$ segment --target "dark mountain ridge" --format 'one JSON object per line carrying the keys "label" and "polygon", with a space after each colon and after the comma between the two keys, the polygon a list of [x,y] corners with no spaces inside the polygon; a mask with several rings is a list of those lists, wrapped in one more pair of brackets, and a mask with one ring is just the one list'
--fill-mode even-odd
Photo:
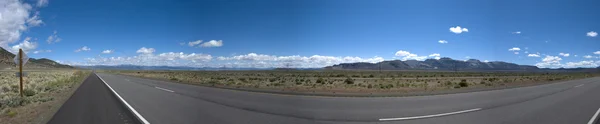
{"label": "dark mountain ridge", "polygon": [[411,60],[402,61],[400,60],[383,61],[378,63],[367,63],[363,62],[355,63],[343,63],[331,66],[324,67],[324,69],[337,70],[342,70],[346,69],[355,70],[432,70],[455,71],[528,71],[551,70],[555,70],[562,71],[560,70],[571,71],[590,71],[590,69],[593,71],[600,69],[600,68],[591,68],[569,69],[551,69],[543,68],[541,69],[535,66],[527,65],[519,65],[517,64],[499,61],[486,62],[482,62],[476,59],[470,59],[465,61],[461,60],[456,60],[449,58],[446,57],[438,59],[428,59],[423,61]]}

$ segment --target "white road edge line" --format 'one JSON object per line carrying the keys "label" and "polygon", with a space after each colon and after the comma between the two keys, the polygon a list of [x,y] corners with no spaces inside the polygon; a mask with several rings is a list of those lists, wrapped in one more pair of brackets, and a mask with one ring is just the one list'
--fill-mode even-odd
{"label": "white road edge line", "polygon": [[432,115],[418,116],[409,117],[395,118],[384,118],[378,120],[380,121],[390,121],[405,120],[418,119],[427,118],[443,116],[457,114],[471,112],[481,110],[481,108],[475,108],[477,109],[472,109],[460,111],[452,112],[448,113],[436,114]]}
{"label": "white road edge line", "polygon": [[151,124],[132,107],[114,90],[113,89],[110,85],[109,85],[98,75],[94,73],[97,77],[99,77],[104,84],[121,100],[137,117],[142,121],[143,121],[144,124]]}
{"label": "white road edge line", "polygon": [[574,87],[579,87],[584,85],[585,84],[581,84]]}
{"label": "white road edge line", "polygon": [[593,124],[596,119],[597,118],[599,113],[600,113],[600,108],[599,108],[590,120],[587,124]]}
{"label": "white road edge line", "polygon": [[155,88],[166,91],[170,92],[174,92],[174,91],[167,89],[159,87],[154,86],[156,87]]}

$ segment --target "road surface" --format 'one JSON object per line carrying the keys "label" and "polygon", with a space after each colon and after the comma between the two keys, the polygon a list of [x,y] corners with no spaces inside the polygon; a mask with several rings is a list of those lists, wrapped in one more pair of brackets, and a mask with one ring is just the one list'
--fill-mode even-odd
{"label": "road surface", "polygon": [[51,124],[130,124],[139,123],[135,118],[110,90],[95,74],[91,74],[80,86],[74,93],[61,107],[48,123]]}
{"label": "road surface", "polygon": [[361,124],[366,123],[389,124],[397,123],[418,124],[426,123],[457,124],[492,124],[497,123],[520,124],[542,123],[547,124],[562,124],[566,123],[581,124],[593,124],[593,116],[600,111],[600,77],[575,80],[543,85],[499,90],[452,94],[441,95],[406,97],[335,97],[301,96],[249,92],[196,86],[127,76],[106,74],[96,74],[125,100],[144,122],[157,124],[168,123],[186,123],[245,124],[250,123],[295,124],[319,123],[334,124],[340,123]]}

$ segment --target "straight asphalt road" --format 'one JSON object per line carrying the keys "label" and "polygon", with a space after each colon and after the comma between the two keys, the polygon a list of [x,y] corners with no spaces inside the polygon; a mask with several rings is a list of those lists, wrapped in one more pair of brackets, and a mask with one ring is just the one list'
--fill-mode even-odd
{"label": "straight asphalt road", "polygon": [[497,90],[465,93],[425,96],[403,97],[330,97],[285,95],[251,92],[205,87],[127,76],[107,74],[97,74],[100,78],[116,91],[131,107],[140,117],[143,122],[159,124],[166,123],[177,123],[244,124],[250,123],[269,124],[280,124],[335,123],[399,123],[418,124],[422,123],[441,124],[479,124],[483,123],[518,124],[542,123],[547,124],[592,124],[594,115],[600,111],[600,77],[568,81],[543,85]]}
{"label": "straight asphalt road", "polygon": [[61,107],[48,123],[51,124],[134,124],[139,123],[130,112],[112,92],[95,74],[91,74],[80,86],[74,93]]}

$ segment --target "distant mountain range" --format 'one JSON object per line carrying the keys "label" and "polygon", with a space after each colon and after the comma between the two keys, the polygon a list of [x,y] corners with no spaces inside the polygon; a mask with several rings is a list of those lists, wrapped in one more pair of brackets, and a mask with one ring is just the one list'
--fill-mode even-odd
{"label": "distant mountain range", "polygon": [[324,69],[335,70],[401,70],[432,70],[455,71],[599,71],[600,67],[596,68],[579,68],[567,69],[561,68],[557,69],[539,68],[535,66],[527,65],[519,65],[517,64],[498,61],[488,62],[482,62],[476,59],[470,59],[466,61],[460,60],[455,60],[450,58],[446,58],[434,59],[428,59],[423,61],[411,60],[402,61],[400,60],[385,61],[377,63],[367,63],[363,62],[353,63],[343,63],[331,66],[328,66]]}
{"label": "distant mountain range", "polygon": [[[25,68],[73,68],[72,66],[61,64],[49,59],[43,58],[40,59],[30,58],[28,62],[26,63]],[[13,60],[16,55],[2,48],[0,48],[0,69],[8,68],[12,68],[16,67],[16,65]]]}

